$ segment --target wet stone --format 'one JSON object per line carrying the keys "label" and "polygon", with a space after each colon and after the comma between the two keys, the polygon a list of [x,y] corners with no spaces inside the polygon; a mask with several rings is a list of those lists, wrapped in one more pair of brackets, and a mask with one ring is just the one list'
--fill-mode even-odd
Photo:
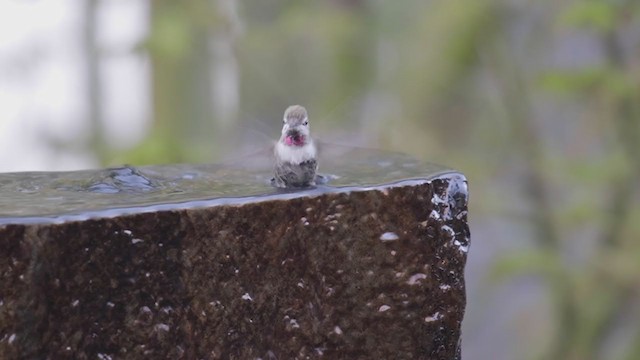
{"label": "wet stone", "polygon": [[329,181],[312,189],[282,192],[270,186],[269,158],[254,155],[239,165],[178,165],[61,173],[0,173],[0,358],[150,359],[460,359],[460,329],[465,307],[464,269],[469,243],[467,220],[467,185],[464,177],[456,171],[421,163],[399,154],[343,149],[344,153],[321,162],[320,171]]}

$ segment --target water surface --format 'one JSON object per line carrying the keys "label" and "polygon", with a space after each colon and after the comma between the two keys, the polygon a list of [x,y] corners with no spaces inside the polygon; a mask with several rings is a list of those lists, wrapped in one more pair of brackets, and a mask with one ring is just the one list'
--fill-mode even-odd
{"label": "water surface", "polygon": [[272,161],[269,151],[262,151],[220,164],[185,164],[135,167],[126,166],[110,169],[67,172],[29,172],[0,174],[0,225],[10,223],[57,222],[99,216],[114,216],[124,213],[227,204],[235,204],[277,198],[288,198],[340,191],[363,190],[372,187],[406,181],[424,181],[453,170],[437,165],[421,163],[404,154],[340,146],[333,146],[323,149],[319,172],[327,182],[313,188],[298,190],[279,190],[270,185]]}

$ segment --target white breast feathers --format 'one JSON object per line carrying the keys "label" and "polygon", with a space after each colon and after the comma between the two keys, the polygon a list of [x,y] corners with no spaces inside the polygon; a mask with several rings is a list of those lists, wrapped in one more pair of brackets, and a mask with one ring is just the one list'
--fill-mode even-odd
{"label": "white breast feathers", "polygon": [[277,143],[274,150],[277,162],[278,161],[281,163],[288,162],[294,164],[299,164],[305,161],[316,158],[316,149],[315,145],[311,139],[308,143],[303,146],[299,147],[292,146],[288,146],[281,142]]}

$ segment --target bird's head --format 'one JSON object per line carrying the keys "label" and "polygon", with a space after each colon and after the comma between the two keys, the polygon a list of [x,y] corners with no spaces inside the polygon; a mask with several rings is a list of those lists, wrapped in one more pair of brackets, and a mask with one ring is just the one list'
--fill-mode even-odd
{"label": "bird's head", "polygon": [[283,119],[283,126],[280,141],[289,146],[304,146],[309,142],[310,136],[309,123],[307,111],[303,106],[298,105],[294,105],[287,108],[285,111]]}

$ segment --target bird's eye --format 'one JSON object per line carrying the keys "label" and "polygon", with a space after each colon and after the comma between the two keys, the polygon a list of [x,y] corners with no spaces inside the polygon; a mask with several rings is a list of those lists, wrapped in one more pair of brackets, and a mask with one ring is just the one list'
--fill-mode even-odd
{"label": "bird's eye", "polygon": [[304,121],[303,124],[305,126],[309,125],[308,124],[308,121]]}

